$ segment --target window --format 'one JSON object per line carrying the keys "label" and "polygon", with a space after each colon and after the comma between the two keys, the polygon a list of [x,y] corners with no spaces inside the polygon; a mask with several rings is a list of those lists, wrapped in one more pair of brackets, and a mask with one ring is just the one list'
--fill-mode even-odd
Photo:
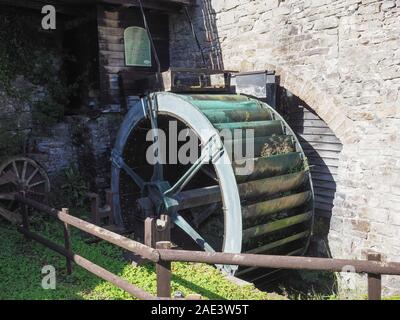
{"label": "window", "polygon": [[149,38],[147,32],[144,28],[131,26],[125,29],[124,32],[125,63],[127,66],[152,67],[151,56],[151,47]]}

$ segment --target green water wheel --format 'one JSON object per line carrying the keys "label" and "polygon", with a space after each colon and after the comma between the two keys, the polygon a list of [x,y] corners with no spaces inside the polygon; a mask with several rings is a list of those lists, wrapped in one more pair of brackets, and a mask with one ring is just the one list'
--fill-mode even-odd
{"label": "green water wheel", "polygon": [[[174,225],[171,238],[178,246],[190,249],[202,249],[207,251],[240,252],[263,254],[302,255],[306,251],[311,233],[314,210],[314,194],[306,157],[294,133],[276,111],[262,102],[241,95],[156,93],[141,101],[128,112],[118,134],[112,157],[112,183],[114,214],[117,223],[133,228],[137,239],[143,241],[144,218],[152,213],[160,214],[160,202],[167,208],[172,208],[171,215]],[[176,123],[177,133],[186,130],[196,135],[200,149],[197,160],[203,156],[202,150],[207,149],[213,161],[194,164],[171,163],[150,165],[146,157],[146,151],[155,142],[147,137],[149,129],[159,128],[166,132],[166,141],[178,141],[178,147],[182,147],[185,142],[177,136],[171,136],[172,123]],[[267,278],[272,271],[258,268],[238,268],[234,266],[222,266],[224,270],[250,281],[259,281]],[[242,145],[242,151],[250,146],[253,151],[248,158],[243,158],[244,152],[239,160],[230,150]],[[220,139],[220,132],[232,132],[231,139]],[[166,147],[164,159],[170,160],[173,153]],[[243,171],[243,163],[252,163],[252,170]],[[254,137],[247,137],[245,129],[252,129]]]}

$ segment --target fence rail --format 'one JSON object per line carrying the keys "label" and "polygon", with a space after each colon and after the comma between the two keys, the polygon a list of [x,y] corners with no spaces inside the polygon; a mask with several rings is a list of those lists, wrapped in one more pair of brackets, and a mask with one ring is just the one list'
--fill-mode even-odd
{"label": "fence rail", "polygon": [[[171,241],[156,241],[156,249],[143,244],[73,216],[65,209],[60,211],[18,194],[14,199],[24,205],[26,209],[23,215],[22,224],[16,228],[28,238],[33,239],[67,258],[67,271],[71,270],[70,263],[71,261],[91,272],[101,278],[112,283],[138,299],[171,299],[171,262],[177,261],[206,263],[211,264],[221,264],[282,269],[296,269],[339,272],[346,270],[351,270],[357,273],[366,273],[368,277],[368,299],[377,300],[381,298],[381,275],[400,275],[400,263],[394,262],[381,262],[381,255],[373,252],[367,255],[368,260],[332,259],[326,258],[249,254],[241,254],[216,252],[192,251],[171,249]],[[125,280],[90,261],[76,254],[71,251],[68,227],[71,226],[111,243],[149,260],[156,264],[157,280],[157,297],[129,283]],[[60,246],[30,231],[27,216],[27,207],[31,207],[56,218],[64,223],[64,233],[65,247]],[[161,232],[165,235],[165,229]],[[149,243],[155,243],[151,239]]]}

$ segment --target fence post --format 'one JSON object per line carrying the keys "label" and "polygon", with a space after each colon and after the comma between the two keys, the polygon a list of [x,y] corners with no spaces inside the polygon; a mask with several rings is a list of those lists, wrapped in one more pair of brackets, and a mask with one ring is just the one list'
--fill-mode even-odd
{"label": "fence post", "polygon": [[[65,249],[69,252],[71,253],[71,248],[70,233],[70,229],[68,224],[64,222],[63,225],[64,237],[64,241]],[[68,257],[66,257],[66,262],[67,274],[70,275],[72,274],[72,262],[70,258]],[[65,208],[63,208],[62,211],[65,214],[69,214],[69,209]]]}
{"label": "fence post", "polygon": [[171,219],[169,215],[167,214],[161,214],[159,219],[156,219],[156,238],[155,242],[164,241],[171,241]]}
{"label": "fence post", "polygon": [[[381,300],[381,275],[379,274],[368,273],[368,299],[371,300]],[[381,254],[377,253],[373,253],[369,252],[371,253],[367,253],[367,257],[368,261],[381,261]]]}
{"label": "fence post", "polygon": [[[29,231],[29,223],[28,206],[26,205],[24,205],[22,216],[22,224],[23,228],[27,231]],[[26,236],[24,237],[28,240],[30,240],[30,238]]]}
{"label": "fence post", "polygon": [[[160,261],[156,264],[157,284],[157,297],[166,297],[171,298],[171,262],[167,261]],[[160,241],[156,243],[156,249],[171,249],[171,242],[167,241]]]}
{"label": "fence post", "polygon": [[156,218],[152,217],[148,217],[145,219],[144,228],[144,244],[152,248],[155,248],[156,242],[155,238],[156,236]]}
{"label": "fence post", "polygon": [[[27,231],[29,231],[29,210],[28,205],[23,204],[22,217],[22,227]],[[25,192],[23,191],[19,194],[23,197],[25,197]],[[25,235],[25,239],[28,241],[32,240],[29,237]]]}

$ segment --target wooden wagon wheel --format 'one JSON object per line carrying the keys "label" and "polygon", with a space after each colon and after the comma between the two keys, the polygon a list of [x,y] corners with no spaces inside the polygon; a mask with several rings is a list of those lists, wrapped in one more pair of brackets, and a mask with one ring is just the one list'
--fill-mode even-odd
{"label": "wooden wagon wheel", "polygon": [[38,163],[31,159],[24,157],[13,157],[0,164],[0,206],[1,206],[9,211],[15,212],[19,211],[19,205],[13,200],[13,196],[15,193],[24,192],[27,197],[40,201],[45,200],[47,195],[50,191],[50,184],[49,179],[45,171]]}

